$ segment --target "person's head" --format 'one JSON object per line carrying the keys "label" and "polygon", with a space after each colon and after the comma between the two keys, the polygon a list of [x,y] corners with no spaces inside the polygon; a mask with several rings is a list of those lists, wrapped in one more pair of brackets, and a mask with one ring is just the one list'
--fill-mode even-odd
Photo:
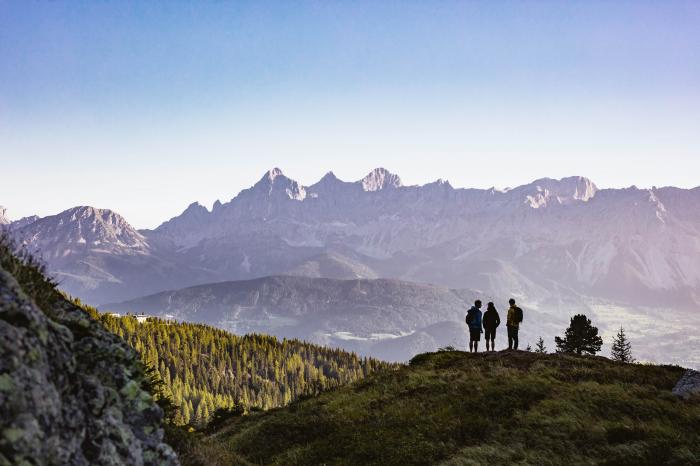
{"label": "person's head", "polygon": [[495,307],[493,302],[489,302],[487,305],[487,310],[495,310]]}
{"label": "person's head", "polygon": [[509,304],[512,306],[514,306],[516,302],[512,297],[509,301]]}
{"label": "person's head", "polygon": [[474,304],[476,308],[481,308],[482,304],[483,303],[479,300],[476,300]]}

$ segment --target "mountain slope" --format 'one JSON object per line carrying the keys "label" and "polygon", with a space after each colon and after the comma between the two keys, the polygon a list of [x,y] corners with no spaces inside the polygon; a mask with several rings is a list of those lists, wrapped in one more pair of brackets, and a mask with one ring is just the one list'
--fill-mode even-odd
{"label": "mountain slope", "polygon": [[201,451],[194,451],[186,460],[191,464],[232,464],[425,465],[590,464],[635,465],[695,464],[700,460],[700,398],[681,402],[671,395],[671,389],[683,373],[682,368],[666,366],[624,365],[604,359],[514,352],[471,355],[458,352],[423,354],[399,370],[381,372],[353,385],[293,404],[286,408],[229,420],[225,425],[202,438]]}
{"label": "mountain slope", "polygon": [[305,260],[288,271],[285,275],[292,275],[319,278],[347,279],[370,278],[378,278],[377,274],[368,267],[361,263],[350,258],[337,253],[323,253]]}
{"label": "mountain slope", "polygon": [[[152,315],[208,324],[240,334],[255,332],[290,338],[297,338],[340,347],[393,360],[407,360],[416,352],[436,348],[436,341],[431,338],[424,339],[420,345],[400,344],[405,337],[439,322],[462,329],[467,300],[475,294],[466,290],[453,290],[443,287],[384,279],[370,280],[342,280],[289,276],[277,276],[250,280],[209,284],[161,293],[122,303],[104,305],[104,309],[126,312],[141,312]],[[383,343],[389,340],[397,340],[396,348],[382,352]]]}
{"label": "mountain slope", "polygon": [[193,268],[182,262],[167,249],[160,248],[158,242],[150,241],[118,214],[110,210],[83,206],[69,209],[56,215],[42,218],[12,229],[11,235],[30,251],[39,256],[47,263],[49,270],[65,291],[78,296],[87,303],[103,299],[107,300],[121,297],[125,295],[138,296],[171,285],[182,285],[209,281],[215,276],[205,270]]}

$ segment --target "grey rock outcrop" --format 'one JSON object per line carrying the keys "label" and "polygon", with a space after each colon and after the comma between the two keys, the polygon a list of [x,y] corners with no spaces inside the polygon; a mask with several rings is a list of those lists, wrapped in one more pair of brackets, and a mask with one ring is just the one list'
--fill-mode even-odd
{"label": "grey rock outcrop", "polygon": [[12,275],[0,266],[0,465],[30,464],[47,465],[178,465],[178,460],[172,449],[164,443],[161,425],[163,413],[146,390],[146,379],[136,353],[116,336],[106,331],[83,310],[59,297],[51,307],[40,308],[31,297],[32,291],[23,288]]}
{"label": "grey rock outcrop", "polygon": [[700,372],[693,370],[687,370],[675,386],[672,392],[675,395],[684,398],[688,398],[695,394],[700,394]]}

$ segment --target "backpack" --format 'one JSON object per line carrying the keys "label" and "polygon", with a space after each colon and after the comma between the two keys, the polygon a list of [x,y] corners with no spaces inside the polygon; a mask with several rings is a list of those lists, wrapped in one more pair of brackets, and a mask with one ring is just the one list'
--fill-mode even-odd
{"label": "backpack", "polygon": [[476,318],[473,306],[472,308],[469,309],[466,316],[466,323],[471,327],[474,322]]}
{"label": "backpack", "polygon": [[523,321],[523,312],[521,308],[517,307],[515,309],[515,314],[516,320],[519,324],[520,323]]}

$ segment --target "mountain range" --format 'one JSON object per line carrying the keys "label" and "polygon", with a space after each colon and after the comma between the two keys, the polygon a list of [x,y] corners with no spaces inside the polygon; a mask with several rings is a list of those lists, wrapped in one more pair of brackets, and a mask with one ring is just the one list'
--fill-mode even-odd
{"label": "mountain range", "polygon": [[[542,179],[511,189],[460,189],[441,179],[423,186],[404,186],[398,176],[380,167],[356,182],[341,181],[331,172],[312,185],[306,187],[274,168],[227,203],[216,202],[211,210],[194,202],[180,215],[151,230],[136,231],[124,218],[109,210],[81,207],[9,227],[15,237],[29,248],[40,252],[65,290],[93,304],[131,300],[145,295],[199,285],[285,275],[351,280],[384,279],[431,284],[446,288],[478,290],[473,293],[496,297],[500,309],[511,295],[533,315],[543,315],[546,322],[533,323],[533,330],[567,320],[573,313],[586,312],[608,333],[623,324],[647,357],[699,365],[700,354],[687,351],[688,342],[697,342],[700,298],[700,189],[656,188],[600,189],[587,178]],[[400,332],[418,331],[421,322]]]}

